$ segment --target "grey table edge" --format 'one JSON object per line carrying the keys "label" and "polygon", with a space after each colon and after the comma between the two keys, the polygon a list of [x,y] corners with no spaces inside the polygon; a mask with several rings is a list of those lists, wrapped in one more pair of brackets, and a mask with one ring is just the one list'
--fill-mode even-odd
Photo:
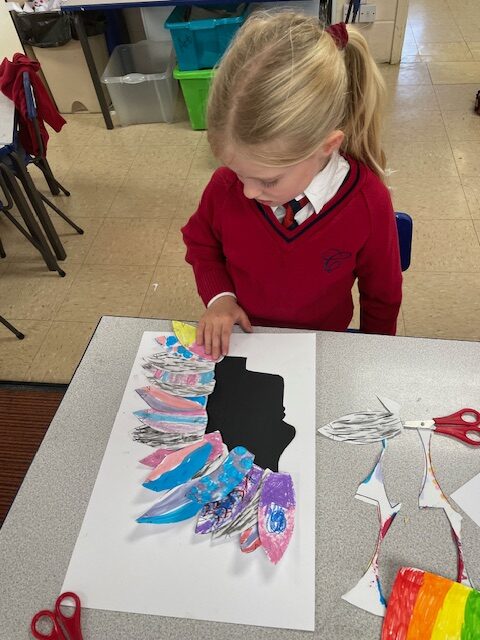
{"label": "grey table edge", "polygon": [[[33,462],[0,533],[0,640],[27,638],[30,619],[37,610],[51,605],[60,591],[122,395],[143,331],[170,330],[170,321],[105,316],[101,319],[56,415]],[[379,638],[381,620],[342,601],[339,597],[358,580],[372,554],[379,527],[375,509],[354,499],[355,489],[372,467],[381,448],[344,445],[317,437],[317,478],[316,629],[314,633],[83,609],[84,638],[111,640],[203,638],[271,638],[296,640],[302,638]],[[438,416],[446,409],[480,405],[480,343],[318,332],[317,337],[317,426],[352,410],[374,406],[376,391],[400,400],[405,418],[425,416],[436,407]],[[415,433],[407,433],[391,441],[387,450],[390,460],[385,476],[391,500],[402,501],[402,510],[385,541],[384,585],[388,593],[398,566],[406,563],[454,577],[456,566],[454,547],[442,513],[417,514],[417,499],[423,459]],[[449,493],[480,471],[480,452],[446,438],[436,437],[432,452],[444,489]],[[477,528],[466,516],[464,520],[464,544],[471,578],[480,585],[480,539]],[[260,332],[290,332],[285,330],[255,328]]]}

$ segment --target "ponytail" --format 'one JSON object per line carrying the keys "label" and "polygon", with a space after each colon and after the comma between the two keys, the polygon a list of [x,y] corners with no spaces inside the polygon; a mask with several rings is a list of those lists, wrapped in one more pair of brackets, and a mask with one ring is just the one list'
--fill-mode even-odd
{"label": "ponytail", "polygon": [[347,32],[344,24],[325,30],[318,19],[289,11],[276,13],[260,12],[253,14],[239,31],[222,60],[212,84],[208,107],[208,139],[215,155],[220,157],[229,144],[243,146],[256,161],[267,166],[288,166],[299,162],[312,155],[333,131],[341,128],[346,136],[343,149],[382,177],[385,169],[385,158],[380,145],[381,112],[385,87],[363,36],[354,31]]}
{"label": "ponytail", "polygon": [[353,29],[349,29],[348,43],[344,49],[345,61],[349,84],[345,120],[342,128],[345,134],[344,150],[349,154],[367,165],[380,177],[384,176],[386,160],[381,144],[381,131],[386,89],[383,79],[372,57],[365,39],[359,32]]}

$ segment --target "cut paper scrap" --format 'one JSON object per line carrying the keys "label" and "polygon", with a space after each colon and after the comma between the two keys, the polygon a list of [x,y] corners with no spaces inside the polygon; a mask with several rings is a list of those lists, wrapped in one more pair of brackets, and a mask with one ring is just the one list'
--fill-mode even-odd
{"label": "cut paper scrap", "polygon": [[369,444],[391,438],[398,435],[402,432],[403,426],[399,414],[400,408],[399,404],[387,398],[376,396],[385,409],[378,411],[373,411],[369,410],[346,415],[331,422],[318,429],[319,433],[335,441],[345,441],[355,444]]}
{"label": "cut paper scrap", "polygon": [[[150,472],[143,486],[156,491],[167,490],[191,479],[207,462],[211,462],[221,455],[223,448],[223,444],[221,435],[218,431],[207,435],[199,442],[172,452],[162,460],[158,466]],[[203,448],[207,445],[209,448],[206,459],[204,455],[205,451],[200,456],[196,454],[192,460],[192,454]]]}
{"label": "cut paper scrap", "polygon": [[450,524],[453,539],[457,549],[457,582],[461,583],[470,587],[473,586],[471,582],[465,567],[465,560],[461,538],[462,518],[461,514],[454,509],[443,492],[435,476],[432,464],[430,447],[431,443],[432,431],[428,430],[417,430],[422,443],[424,454],[425,465],[423,482],[419,497],[419,508],[436,508],[443,509]]}
{"label": "cut paper scrap", "polygon": [[175,411],[182,414],[205,415],[206,396],[191,399],[173,395],[155,386],[147,386],[136,390],[142,399],[153,409],[157,411]]}
{"label": "cut paper scrap", "polygon": [[178,454],[182,453],[183,455],[171,454],[171,457],[176,455],[179,459],[178,464],[173,468],[163,473],[153,480],[149,480],[143,483],[144,488],[158,492],[168,490],[183,484],[190,480],[199,470],[203,468],[212,450],[212,445],[208,443],[204,443],[199,447],[191,446],[186,448],[191,450],[184,455],[184,449],[179,450]]}
{"label": "cut paper scrap", "polygon": [[379,522],[379,532],[373,557],[365,573],[359,581],[351,590],[344,594],[342,598],[351,604],[367,611],[375,615],[381,616],[385,614],[386,601],[383,595],[378,570],[378,559],[382,542],[401,507],[401,503],[392,506],[385,490],[382,466],[383,457],[386,447],[386,440],[382,444],[382,450],[375,466],[372,471],[359,486],[355,497],[369,504],[376,506]]}
{"label": "cut paper scrap", "polygon": [[480,636],[480,593],[466,586],[439,576],[416,569],[403,567],[398,572],[392,589],[382,630],[382,640],[477,640]]}
{"label": "cut paper scrap", "polygon": [[210,533],[234,520],[248,505],[254,496],[259,486],[263,474],[263,470],[254,464],[243,480],[221,501],[210,502],[203,506],[202,510],[199,515],[195,532],[201,534]]}
{"label": "cut paper scrap", "polygon": [[480,474],[478,474],[457,490],[450,496],[473,521],[480,527]]}
{"label": "cut paper scrap", "polygon": [[225,447],[221,457],[214,461],[208,464],[197,474],[195,478],[165,493],[158,502],[157,502],[141,516],[137,520],[138,523],[158,524],[169,524],[179,522],[194,517],[200,510],[202,506],[201,504],[188,498],[186,494],[197,482],[202,476],[215,471],[226,457],[227,451]]}
{"label": "cut paper scrap", "polygon": [[284,554],[292,536],[294,528],[296,503],[293,483],[290,474],[281,472],[271,472],[262,483],[258,514],[258,530],[261,543],[271,563],[277,564]]}
{"label": "cut paper scrap", "polygon": [[197,345],[196,340],[196,334],[197,330],[196,327],[179,321],[173,321],[172,324],[175,334],[179,341],[184,347],[203,359],[214,360],[213,357],[205,352],[204,346]]}
{"label": "cut paper scrap", "polygon": [[253,462],[254,456],[243,447],[234,447],[220,467],[210,474],[199,479],[186,493],[187,497],[203,505],[209,502],[217,501],[221,500],[240,483],[253,466]]}

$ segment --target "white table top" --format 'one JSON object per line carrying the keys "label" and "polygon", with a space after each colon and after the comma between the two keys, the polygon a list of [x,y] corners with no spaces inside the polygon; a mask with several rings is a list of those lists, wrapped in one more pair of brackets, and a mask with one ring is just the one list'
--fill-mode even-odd
{"label": "white table top", "polygon": [[[170,323],[149,319],[103,317],[0,532],[0,640],[29,638],[28,628],[32,615],[41,608],[51,607],[59,592],[143,331],[170,329]],[[83,609],[84,640],[181,640],[187,639],[274,640],[373,640],[380,636],[381,620],[342,601],[340,597],[358,581],[371,558],[378,535],[378,521],[375,508],[353,498],[358,485],[372,469],[381,446],[355,446],[316,437],[317,474],[316,553],[316,629],[314,633],[270,629]],[[376,393],[400,402],[402,419],[409,420],[447,414],[465,406],[480,407],[480,343],[321,332],[317,334],[317,426],[353,411],[376,407]],[[410,565],[454,578],[456,574],[456,553],[447,520],[441,510],[418,510],[418,496],[423,474],[423,454],[417,433],[408,431],[389,442],[383,465],[387,490],[391,501],[402,502],[402,508],[383,543],[380,558],[380,572],[387,597],[399,566]],[[432,456],[438,479],[447,496],[480,471],[480,451],[445,436],[433,435]],[[463,522],[463,540],[468,572],[476,587],[480,586],[480,529],[466,516]],[[256,328],[264,333],[277,330]]]}
{"label": "white table top", "polygon": [[11,144],[13,141],[15,108],[14,103],[1,92],[0,93],[0,149],[5,146]]}

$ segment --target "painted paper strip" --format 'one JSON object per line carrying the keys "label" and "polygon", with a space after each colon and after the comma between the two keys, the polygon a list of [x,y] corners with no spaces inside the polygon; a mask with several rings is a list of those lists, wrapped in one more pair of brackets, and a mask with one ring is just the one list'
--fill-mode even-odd
{"label": "painted paper strip", "polygon": [[164,459],[167,456],[175,451],[175,449],[158,448],[154,452],[143,458],[139,462],[144,465],[152,468],[156,468]]}
{"label": "painted paper strip", "polygon": [[209,502],[218,501],[222,500],[234,488],[239,484],[252,467],[254,456],[243,447],[235,447],[229,454],[221,466],[212,473],[200,479],[186,494],[191,499],[203,505]]}
{"label": "painted paper strip", "polygon": [[260,501],[261,485],[265,477],[271,471],[267,469],[264,472],[263,478],[255,494],[250,502],[245,508],[235,519],[223,526],[213,532],[212,537],[214,539],[218,539],[240,534],[245,530],[257,525],[258,521],[258,509]]}
{"label": "painted paper strip", "polygon": [[[207,459],[199,468],[199,469],[207,462],[211,462],[221,455],[223,448],[223,442],[220,432],[216,431],[206,435],[203,439],[195,443],[172,452],[161,461],[148,475],[146,481],[151,482],[158,480],[167,473],[179,467],[183,462],[185,458],[189,456],[192,452],[206,444],[211,445],[211,450]],[[190,479],[198,469],[191,474]]]}
{"label": "painted paper strip", "polygon": [[146,409],[133,412],[134,415],[145,424],[151,427],[162,431],[183,432],[201,430],[205,430],[207,423],[207,415],[197,415],[179,414],[156,411],[152,409]]}
{"label": "painted paper strip", "polygon": [[153,409],[157,411],[168,411],[172,412],[185,413],[189,415],[204,415],[204,407],[206,403],[206,397],[202,398],[203,405],[199,402],[186,398],[173,395],[155,386],[148,386],[141,388],[135,390],[145,402]]}
{"label": "painted paper strip", "polygon": [[182,521],[195,516],[200,510],[202,505],[195,501],[190,500],[186,495],[190,488],[194,487],[198,481],[206,474],[211,473],[221,465],[227,454],[226,446],[221,456],[211,463],[207,463],[203,469],[192,480],[165,493],[159,501],[157,502],[141,516],[137,520],[138,523],[158,524],[169,524]]}
{"label": "painted paper strip", "polygon": [[210,443],[204,443],[201,447],[191,449],[187,454],[182,456],[176,466],[162,474],[153,480],[148,480],[142,484],[147,489],[158,492],[168,490],[183,484],[190,480],[199,470],[203,468],[213,448]]}
{"label": "painted paper strip", "polygon": [[203,432],[193,433],[174,433],[164,432],[157,430],[145,425],[135,427],[132,433],[133,440],[155,448],[162,447],[173,449],[176,449],[201,440],[203,436]]}
{"label": "painted paper strip", "polygon": [[295,495],[293,483],[290,474],[281,472],[272,472],[264,479],[261,489],[258,517],[259,536],[263,547],[270,561],[275,564],[281,559],[287,548],[293,533],[295,518]]}
{"label": "painted paper strip", "polygon": [[263,470],[254,464],[243,480],[221,501],[210,502],[203,506],[202,510],[199,515],[195,532],[200,534],[204,534],[212,532],[224,526],[236,518],[245,508],[250,502],[254,496],[259,486],[263,474]]}

